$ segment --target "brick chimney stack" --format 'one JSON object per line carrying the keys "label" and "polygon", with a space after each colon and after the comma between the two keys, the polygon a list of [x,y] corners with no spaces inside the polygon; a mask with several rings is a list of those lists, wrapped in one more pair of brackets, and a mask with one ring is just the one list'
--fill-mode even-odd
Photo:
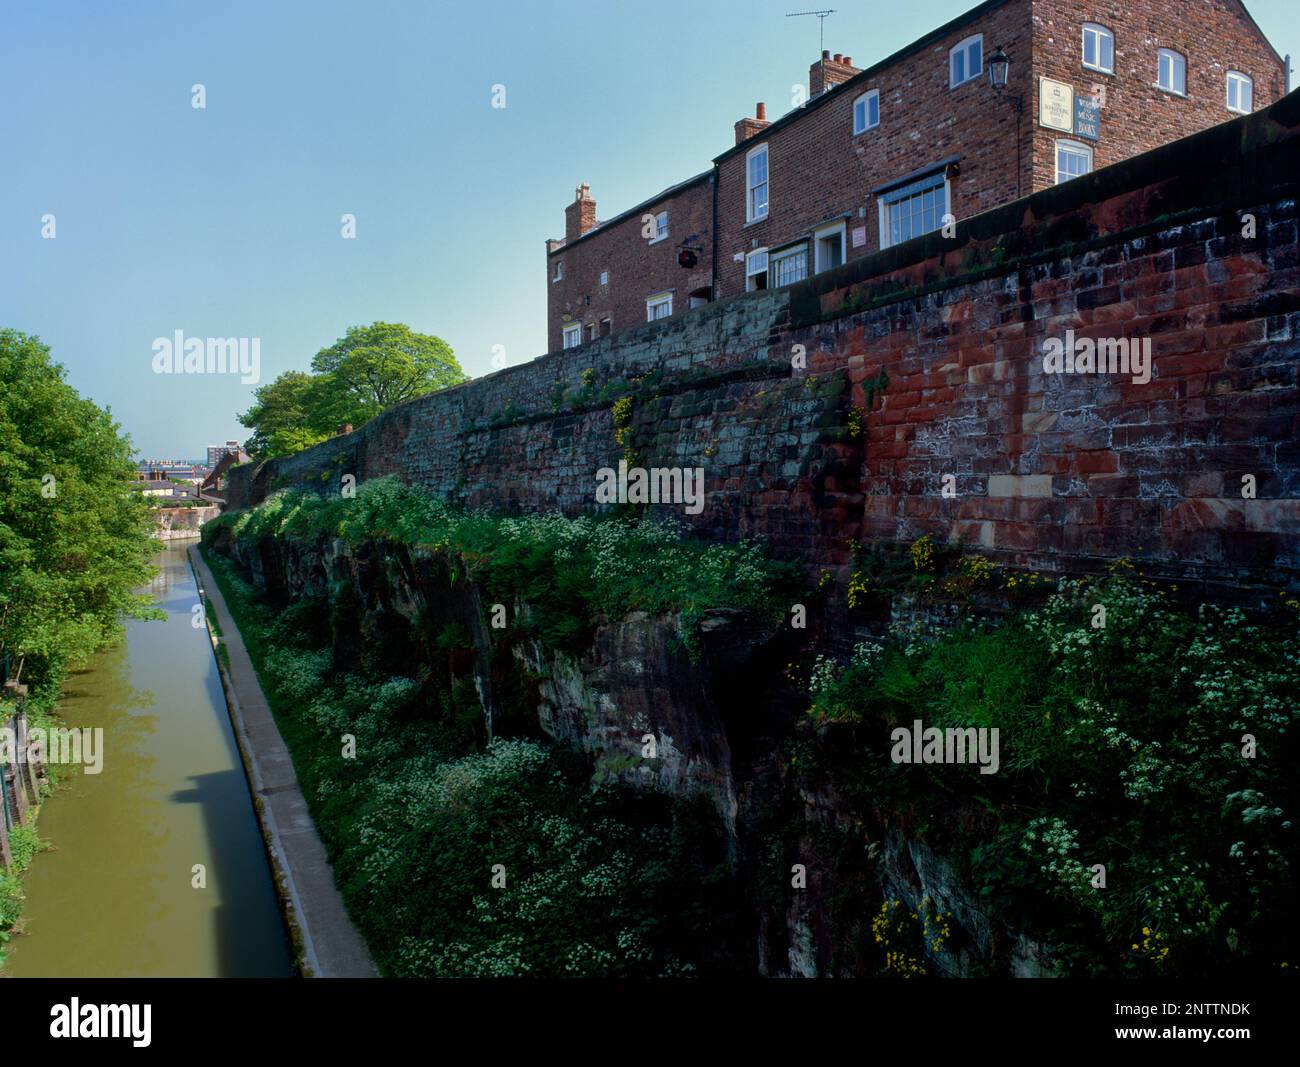
{"label": "brick chimney stack", "polygon": [[591,197],[589,184],[584,182],[575,189],[575,201],[565,208],[566,222],[565,240],[571,241],[593,229],[596,224],[596,201]]}
{"label": "brick chimney stack", "polygon": [[739,144],[753,136],[771,124],[766,118],[765,103],[760,102],[756,104],[755,118],[743,118],[735,123],[735,143]]}
{"label": "brick chimney stack", "polygon": [[851,56],[834,54],[824,50],[820,59],[811,65],[809,71],[809,98],[815,97],[852,77],[860,71],[852,65]]}

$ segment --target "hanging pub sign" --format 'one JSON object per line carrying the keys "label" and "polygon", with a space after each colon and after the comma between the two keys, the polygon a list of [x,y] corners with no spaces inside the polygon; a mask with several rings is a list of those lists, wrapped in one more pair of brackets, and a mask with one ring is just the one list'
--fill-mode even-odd
{"label": "hanging pub sign", "polygon": [[1098,100],[1089,97],[1077,96],[1074,101],[1074,133],[1079,137],[1095,141],[1099,140],[1100,128],[1100,105]]}
{"label": "hanging pub sign", "polygon": [[1074,93],[1071,85],[1046,78],[1039,78],[1039,124],[1045,127],[1065,132],[1073,132],[1074,118]]}

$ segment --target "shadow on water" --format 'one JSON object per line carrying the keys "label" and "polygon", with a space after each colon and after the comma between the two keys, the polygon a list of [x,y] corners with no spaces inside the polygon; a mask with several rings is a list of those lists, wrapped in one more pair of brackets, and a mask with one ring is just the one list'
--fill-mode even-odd
{"label": "shadow on water", "polygon": [[216,890],[220,902],[212,914],[215,940],[219,955],[218,975],[225,977],[277,976],[267,970],[269,944],[282,943],[285,959],[282,976],[292,976],[292,947],[278,910],[248,909],[226,900],[221,887],[246,885],[271,877],[264,842],[250,801],[251,791],[225,703],[224,690],[214,656],[210,658],[205,687],[219,713],[220,732],[231,769],[190,777],[193,787],[171,794],[171,803],[197,804],[202,815],[212,864],[208,867],[207,891]]}
{"label": "shadow on water", "polygon": [[224,977],[267,977],[267,946],[278,940],[283,942],[286,959],[283,976],[290,976],[293,970],[288,964],[290,946],[278,913],[262,909],[245,909],[238,898],[238,887],[258,879],[268,870],[259,830],[248,802],[248,787],[242,768],[191,776],[192,788],[171,794],[171,803],[197,804],[203,816],[208,839],[207,888],[190,890],[216,894],[217,905],[211,910],[214,940],[218,951],[216,975]]}

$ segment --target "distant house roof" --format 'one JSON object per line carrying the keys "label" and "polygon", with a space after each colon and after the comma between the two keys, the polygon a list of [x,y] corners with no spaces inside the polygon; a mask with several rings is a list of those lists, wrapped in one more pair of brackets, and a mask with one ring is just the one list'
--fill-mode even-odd
{"label": "distant house roof", "polygon": [[570,241],[564,241],[548,251],[548,256],[557,254],[570,248],[605,229],[639,213],[651,206],[711,177],[712,168],[669,187],[654,196],[647,199],[606,221],[599,221],[591,230]]}

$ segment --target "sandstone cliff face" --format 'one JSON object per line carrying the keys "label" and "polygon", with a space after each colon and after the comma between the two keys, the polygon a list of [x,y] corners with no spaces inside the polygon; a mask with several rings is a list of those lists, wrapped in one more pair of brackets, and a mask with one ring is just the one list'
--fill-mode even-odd
{"label": "sandstone cliff face", "polygon": [[514,649],[519,661],[542,678],[536,715],[543,730],[555,739],[570,742],[593,756],[595,778],[612,778],[634,788],[681,796],[702,793],[709,795],[727,829],[729,839],[734,841],[737,804],[731,766],[731,748],[710,672],[683,655],[675,619],[636,613],[619,622],[598,627],[590,652],[578,658],[546,650],[535,640]]}
{"label": "sandstone cliff face", "polygon": [[[347,595],[352,614],[334,625],[335,659],[385,644],[440,670],[446,668],[415,632],[458,623],[474,646],[452,654],[478,693],[484,736],[542,734],[580,749],[590,757],[593,781],[613,779],[628,787],[677,797],[708,796],[723,825],[737,878],[769,887],[752,895],[758,972],[771,976],[850,976],[869,972],[861,945],[870,941],[872,914],[860,909],[846,916],[839,904],[847,880],[876,902],[895,899],[914,912],[926,901],[951,917],[956,936],[927,959],[932,974],[959,976],[995,971],[1025,976],[1051,974],[1051,962],[1028,936],[1002,928],[988,917],[945,859],[908,832],[905,823],[802,780],[782,751],[803,711],[778,691],[783,655],[779,636],[740,612],[716,611],[702,619],[697,656],[687,654],[679,617],[634,613],[621,620],[598,620],[589,646],[576,654],[547,647],[536,637],[518,637],[518,626],[494,630],[489,623],[494,605],[473,580],[432,554],[394,544],[279,538],[253,543],[223,536],[214,547],[232,557],[258,587],[277,600]],[[528,622],[528,604],[502,604],[508,619]],[[791,883],[796,863],[803,866],[807,884],[795,890]]]}

